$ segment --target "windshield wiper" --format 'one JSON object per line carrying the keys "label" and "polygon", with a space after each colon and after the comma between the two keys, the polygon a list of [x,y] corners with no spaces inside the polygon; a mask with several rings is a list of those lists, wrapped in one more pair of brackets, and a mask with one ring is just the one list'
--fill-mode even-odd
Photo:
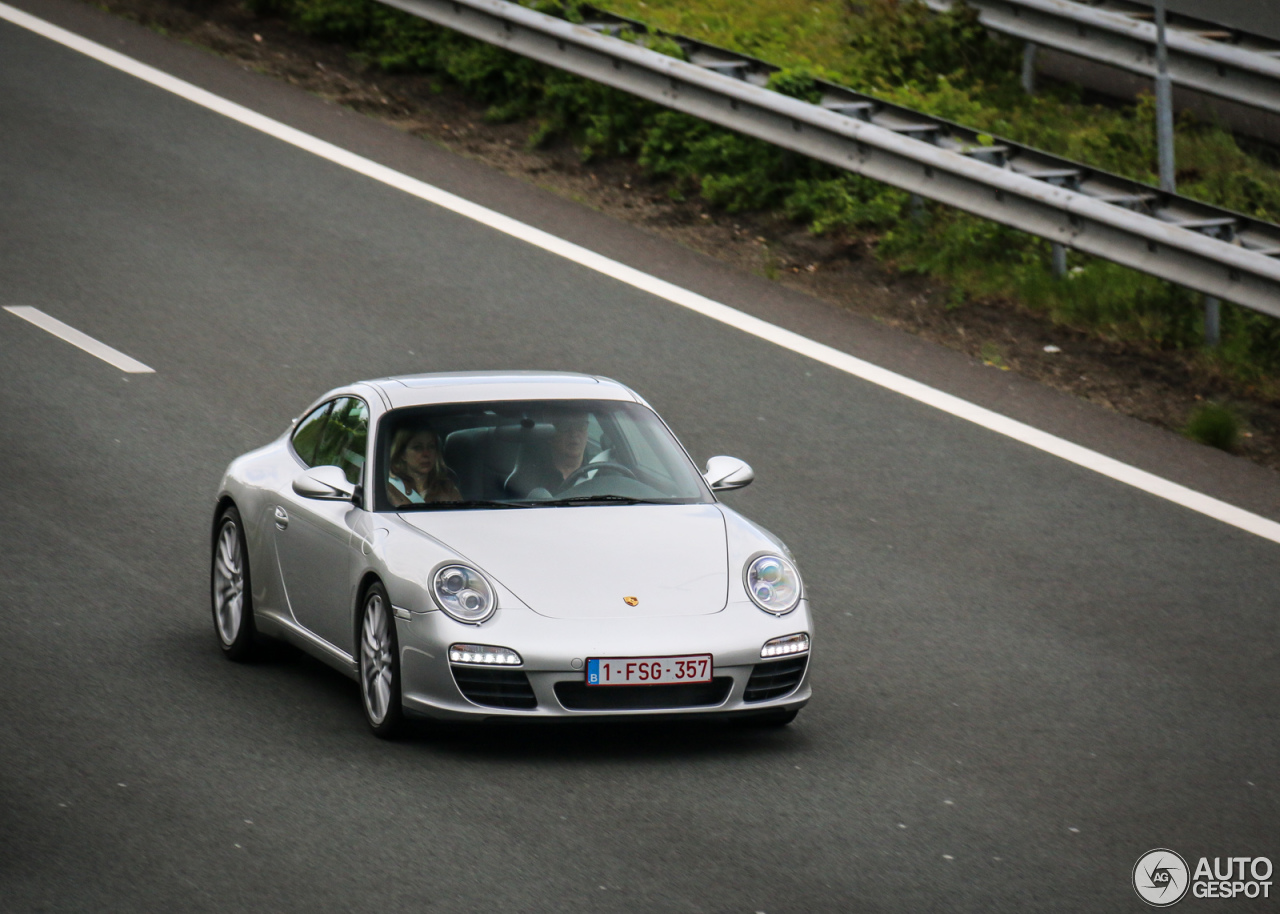
{"label": "windshield wiper", "polygon": [[514,501],[501,501],[476,499],[419,503],[413,503],[396,508],[397,511],[446,510],[465,508],[522,508],[531,507],[531,503]]}
{"label": "windshield wiper", "polygon": [[585,495],[527,503],[531,505],[556,506],[569,506],[604,502],[622,504],[670,504],[670,502],[636,498],[628,496],[609,494],[598,494],[596,495]]}

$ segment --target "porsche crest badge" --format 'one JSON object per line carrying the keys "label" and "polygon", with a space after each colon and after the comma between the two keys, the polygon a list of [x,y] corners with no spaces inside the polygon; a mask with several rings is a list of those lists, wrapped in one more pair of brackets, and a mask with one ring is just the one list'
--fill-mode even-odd
{"label": "porsche crest badge", "polygon": [[639,603],[638,597],[632,596],[624,596],[624,602],[629,606],[635,607]]}

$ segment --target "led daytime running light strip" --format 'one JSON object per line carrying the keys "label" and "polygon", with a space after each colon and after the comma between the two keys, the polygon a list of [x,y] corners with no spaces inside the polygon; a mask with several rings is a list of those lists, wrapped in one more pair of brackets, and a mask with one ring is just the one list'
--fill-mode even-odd
{"label": "led daytime running light strip", "polygon": [[769,658],[808,652],[810,646],[809,637],[805,632],[773,639],[765,643],[761,650],[761,658]]}
{"label": "led daytime running light strip", "polygon": [[518,653],[508,648],[488,645],[459,643],[451,645],[449,652],[450,662],[492,665],[515,666],[522,664],[522,659]]}

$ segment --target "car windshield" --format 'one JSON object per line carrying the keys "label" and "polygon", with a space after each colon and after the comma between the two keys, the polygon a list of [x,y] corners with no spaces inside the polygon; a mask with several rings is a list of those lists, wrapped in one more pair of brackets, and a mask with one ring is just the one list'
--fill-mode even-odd
{"label": "car windshield", "polygon": [[379,424],[375,494],[379,510],[450,510],[636,504],[690,504],[714,500],[700,475],[662,421],[648,408],[632,402],[587,400],[489,402],[404,408],[387,413]]}

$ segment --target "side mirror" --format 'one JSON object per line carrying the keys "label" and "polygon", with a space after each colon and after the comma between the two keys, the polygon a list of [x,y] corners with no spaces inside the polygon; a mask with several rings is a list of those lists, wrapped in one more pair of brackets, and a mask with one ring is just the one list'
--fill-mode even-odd
{"label": "side mirror", "polygon": [[311,468],[300,474],[294,481],[292,486],[294,493],[307,498],[333,500],[351,500],[355,492],[355,487],[348,481],[344,472],[337,466],[328,465]]}
{"label": "side mirror", "polygon": [[745,461],[729,456],[714,456],[708,460],[703,477],[713,491],[718,492],[740,489],[750,484],[754,479],[754,471]]}

